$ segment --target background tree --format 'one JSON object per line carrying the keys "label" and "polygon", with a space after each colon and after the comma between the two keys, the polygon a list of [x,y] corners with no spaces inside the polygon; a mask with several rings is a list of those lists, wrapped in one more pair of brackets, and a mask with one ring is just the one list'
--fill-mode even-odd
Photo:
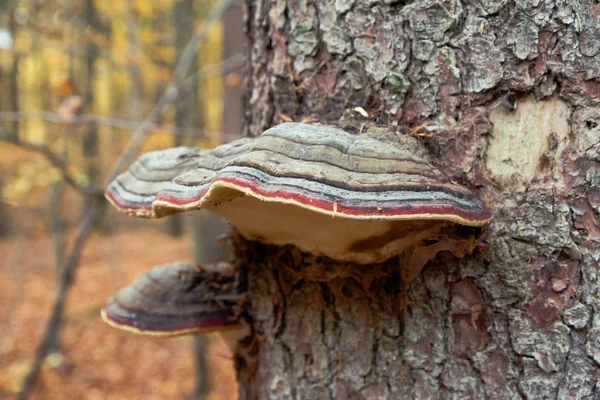
{"label": "background tree", "polygon": [[[374,288],[366,292],[349,278],[342,283],[348,291],[337,291],[328,283],[302,279],[296,283],[283,270],[301,273],[301,266],[325,262],[292,249],[264,246],[236,238],[237,261],[249,271],[249,298],[255,333],[241,348],[239,363],[242,398],[298,399],[437,398],[594,398],[600,361],[599,274],[600,199],[599,156],[600,80],[599,6],[591,1],[494,1],[420,0],[411,2],[334,0],[310,1],[247,1],[247,72],[246,132],[253,136],[284,120],[334,122],[357,128],[365,122],[380,123],[401,134],[416,135],[428,149],[438,167],[456,181],[476,191],[496,215],[478,252],[461,260],[441,256],[429,264],[413,283]],[[367,119],[351,111],[357,106],[367,111]],[[328,268],[341,267],[328,261]]]}
{"label": "background tree", "polygon": [[[0,77],[7,87],[7,97],[0,102],[0,149],[0,235],[8,237],[0,242],[0,253],[6,256],[0,264],[0,276],[9,290],[0,297],[0,316],[3,333],[0,343],[0,395],[17,394],[17,398],[64,397],[60,391],[81,396],[98,396],[98,391],[80,388],[95,386],[110,398],[109,391],[127,397],[143,397],[146,390],[168,397],[192,393],[193,374],[172,386],[159,383],[191,360],[175,356],[180,362],[161,369],[160,377],[152,379],[154,390],[143,382],[138,393],[131,392],[130,378],[121,388],[96,377],[108,370],[97,366],[92,373],[84,369],[92,363],[76,361],[81,355],[108,354],[127,343],[119,337],[108,346],[110,332],[101,345],[85,346],[85,329],[77,333],[77,342],[71,340],[74,326],[84,322],[93,332],[102,336],[98,311],[103,301],[76,292],[90,283],[103,286],[118,285],[129,265],[118,255],[119,245],[102,254],[102,242],[123,234],[123,229],[116,229],[115,218],[104,215],[103,185],[132,161],[143,145],[147,149],[169,147],[174,137],[187,139],[185,144],[205,146],[221,141],[221,76],[239,70],[242,56],[238,53],[221,62],[222,15],[234,1],[210,1],[198,12],[185,14],[185,24],[173,23],[173,9],[191,8],[191,2],[127,2],[37,3],[24,0],[0,5]],[[99,250],[101,255],[95,259],[111,269],[99,279],[75,280],[77,269],[91,266],[90,254]],[[219,367],[230,362],[223,356],[206,376],[198,375],[197,392],[206,391],[205,380],[214,380]],[[31,249],[44,251],[46,236],[51,236],[55,257],[37,257]],[[182,342],[159,345],[157,341],[152,346],[160,346],[162,355],[174,356]],[[165,255],[169,250],[162,246],[146,245],[153,248],[136,253]],[[137,359],[140,365],[153,364],[142,361],[145,353],[161,357],[156,351],[143,351],[141,343]],[[128,374],[150,375],[141,368],[123,365]],[[83,306],[86,301],[96,302],[80,314],[73,312],[73,307]],[[45,267],[56,263],[56,284]],[[27,303],[38,294],[46,308]],[[212,358],[219,341],[212,338],[209,354]],[[28,260],[36,258],[42,268],[32,269]],[[32,291],[27,289],[36,280],[43,284]],[[47,386],[48,374],[60,379]],[[128,231],[140,229],[134,225],[120,227]],[[143,234],[155,230],[156,226],[137,231]],[[184,245],[178,256],[187,257],[187,249]],[[91,236],[100,231],[104,234],[88,241]],[[124,246],[128,251],[138,238]],[[95,229],[100,224],[113,229]],[[73,350],[74,343],[85,350]],[[105,276],[110,284],[99,283]],[[133,133],[132,140],[122,134]]]}

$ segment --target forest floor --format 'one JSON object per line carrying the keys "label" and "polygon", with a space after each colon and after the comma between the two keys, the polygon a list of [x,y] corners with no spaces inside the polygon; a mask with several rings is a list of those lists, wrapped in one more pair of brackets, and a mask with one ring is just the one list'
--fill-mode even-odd
{"label": "forest floor", "polygon": [[[30,399],[190,399],[194,386],[193,341],[191,336],[174,339],[159,339],[143,337],[113,329],[100,320],[99,311],[104,302],[116,291],[153,266],[168,262],[190,260],[189,242],[184,239],[173,239],[154,232],[124,231],[108,236],[94,234],[89,240],[83,254],[75,283],[68,297],[67,322],[62,335],[62,353],[47,359]],[[36,238],[17,238],[0,242],[0,399],[10,399],[18,389],[28,369],[49,313],[54,294],[56,274],[52,242],[48,237]],[[218,334],[206,335],[208,344],[207,365],[211,392],[205,399],[216,400],[237,398],[237,387],[230,351]]]}

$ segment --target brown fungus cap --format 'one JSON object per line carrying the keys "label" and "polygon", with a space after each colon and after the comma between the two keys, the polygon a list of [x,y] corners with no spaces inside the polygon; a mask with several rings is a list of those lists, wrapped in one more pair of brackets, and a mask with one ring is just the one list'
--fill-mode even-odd
{"label": "brown fungus cap", "polygon": [[440,250],[449,250],[459,257],[471,252],[482,229],[491,219],[491,212],[470,191],[449,181],[445,175],[403,144],[395,144],[366,135],[354,135],[333,127],[295,123],[286,123],[272,128],[255,138],[244,138],[209,150],[181,147],[147,153],[132,165],[129,170],[115,179],[106,191],[107,198],[122,212],[143,217],[161,217],[179,212],[207,208],[223,216],[247,239],[278,245],[292,244],[305,251],[343,261],[366,264],[380,262],[399,254],[411,266],[411,270],[419,269]]}
{"label": "brown fungus cap", "polygon": [[103,320],[113,327],[144,335],[166,337],[202,332],[235,329],[239,327],[237,317],[237,302],[240,298],[239,288],[235,273],[230,265],[223,263],[204,268],[193,265],[180,263],[172,263],[155,267],[145,274],[139,277],[130,285],[117,292],[106,304],[101,313]]}

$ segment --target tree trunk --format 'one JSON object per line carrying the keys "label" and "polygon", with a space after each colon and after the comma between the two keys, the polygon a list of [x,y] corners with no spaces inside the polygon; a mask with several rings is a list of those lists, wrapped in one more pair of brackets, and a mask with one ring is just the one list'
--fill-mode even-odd
{"label": "tree trunk", "polygon": [[[422,399],[597,398],[600,357],[600,250],[600,124],[600,6],[592,1],[495,1],[417,0],[412,2],[335,0],[309,1],[247,1],[247,35],[249,39],[247,74],[246,134],[255,135],[284,119],[338,122],[357,129],[369,120],[401,133],[417,135],[442,171],[486,200],[495,217],[476,253],[460,260],[443,255],[429,263],[414,282],[401,282],[392,261],[367,268],[340,264],[286,247],[267,246],[236,238],[236,259],[248,273],[249,310],[254,328],[253,337],[240,347],[238,363],[242,399]],[[371,116],[366,119],[351,110],[360,106]],[[337,279],[314,271],[339,271]]]}
{"label": "tree trunk", "polygon": [[[98,57],[99,49],[92,39],[89,38],[86,47],[86,56],[83,83],[83,105],[78,111],[83,113],[87,112],[92,113],[94,108],[95,94],[96,62]],[[82,148],[82,154],[86,168],[87,179],[91,182],[96,182],[98,177],[99,151],[98,127],[96,121],[91,121],[88,125],[83,135],[81,144]],[[98,34],[102,32],[103,27],[99,18],[96,6],[94,0],[85,0],[83,7],[83,11],[85,22],[85,27]],[[83,210],[87,211],[90,206],[89,199],[85,199]]]}
{"label": "tree trunk", "polygon": [[[20,63],[21,57],[19,53],[15,54],[13,59],[12,66],[10,74],[10,99],[11,111],[18,113],[20,112],[19,89],[19,79]],[[18,139],[20,129],[19,122],[16,118],[12,125],[12,132]]]}
{"label": "tree trunk", "polygon": [[[0,199],[0,221],[3,221],[0,225],[0,238],[6,237],[13,233],[12,230],[12,222],[9,218],[10,215],[9,211],[9,207],[7,207],[5,201]],[[0,175],[0,194],[3,190],[3,179]]]}
{"label": "tree trunk", "polygon": [[[196,129],[203,126],[203,116],[198,94],[198,90],[194,90],[183,92],[180,89],[175,105],[175,120],[177,132],[173,139],[173,145],[176,147],[186,145],[193,145],[199,137],[185,137],[185,129],[191,127]],[[176,52],[177,60],[194,33],[194,27],[195,13],[193,0],[182,0],[174,2],[172,12],[174,31],[174,43]],[[170,235],[177,237],[183,235],[183,215],[177,214],[170,217],[167,221],[167,230]],[[194,71],[199,69],[197,57],[192,63],[190,70]]]}
{"label": "tree trunk", "polygon": [[[242,78],[239,70],[225,75],[223,87],[223,107],[222,130],[222,141],[225,143],[239,138],[243,130],[243,91]],[[243,53],[244,49],[244,34],[240,27],[243,26],[244,14],[244,10],[241,4],[232,6],[224,12],[222,20],[223,28],[222,51],[222,58],[225,59]]]}

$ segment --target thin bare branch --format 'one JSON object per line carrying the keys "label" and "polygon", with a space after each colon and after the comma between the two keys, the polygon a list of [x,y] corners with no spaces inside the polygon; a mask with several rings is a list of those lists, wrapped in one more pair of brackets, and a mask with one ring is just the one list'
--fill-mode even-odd
{"label": "thin bare branch", "polygon": [[[59,113],[50,111],[16,112],[5,111],[0,113],[0,122],[9,122],[31,120],[39,120],[51,123],[73,125],[85,125],[95,123],[99,125],[126,130],[134,130],[140,125],[140,121],[131,120],[100,115],[89,114],[75,115],[67,122]],[[177,127],[172,125],[160,125],[161,130],[173,135],[177,134]],[[204,131],[197,129],[185,129],[184,135],[195,136],[201,135]]]}
{"label": "thin bare branch", "polygon": [[213,23],[220,19],[225,11],[231,6],[241,1],[239,0],[223,0],[215,5],[191,39],[186,45],[179,60],[178,61],[171,81],[149,115],[136,129],[133,136],[128,145],[111,169],[108,175],[104,186],[108,185],[124,167],[131,163],[137,154],[147,135],[157,124],[166,106],[174,101],[178,96],[180,87],[196,55],[196,51],[198,47],[206,38]]}
{"label": "thin bare branch", "polygon": [[66,297],[69,289],[73,282],[76,268],[87,240],[92,232],[94,227],[100,219],[103,213],[104,207],[104,203],[101,199],[95,198],[88,194],[88,197],[92,202],[80,225],[79,230],[71,250],[60,270],[60,274],[57,291],[50,317],[46,325],[42,341],[38,345],[33,363],[20,391],[17,396],[17,400],[26,400],[33,386],[41,368],[43,361],[48,354],[52,344],[56,342],[56,337],[64,318],[64,309]]}
{"label": "thin bare branch", "polygon": [[218,75],[226,75],[239,69],[243,66],[244,58],[243,53],[237,53],[218,63],[206,67],[198,71],[199,72],[186,79],[182,86],[189,91],[197,88],[199,83],[202,81]]}
{"label": "thin bare branch", "polygon": [[89,185],[84,185],[78,182],[69,172],[67,166],[60,157],[53,152],[48,146],[27,141],[20,139],[15,135],[7,131],[0,129],[0,140],[11,143],[24,149],[38,153],[44,156],[49,161],[51,165],[57,169],[66,183],[77,191],[83,194],[96,194],[102,191]]}

